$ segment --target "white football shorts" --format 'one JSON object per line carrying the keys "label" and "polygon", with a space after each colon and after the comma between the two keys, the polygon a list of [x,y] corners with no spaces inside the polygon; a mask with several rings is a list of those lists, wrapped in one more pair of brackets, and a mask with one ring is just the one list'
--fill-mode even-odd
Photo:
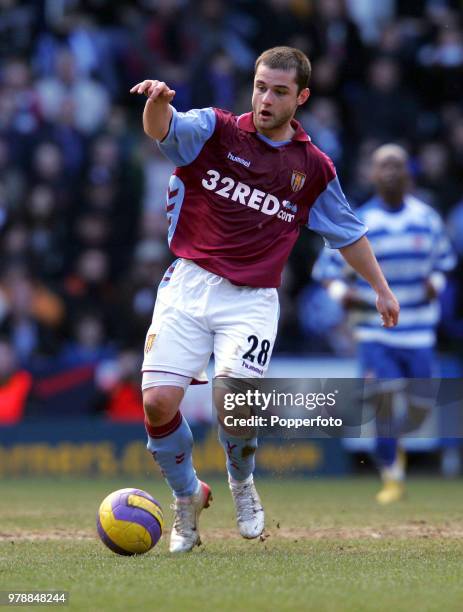
{"label": "white football shorts", "polygon": [[215,376],[228,376],[240,378],[263,377],[267,371],[277,331],[279,312],[278,294],[275,288],[261,288],[241,287],[234,285],[224,278],[205,270],[189,260],[179,259],[168,268],[159,286],[151,325],[146,336],[143,372],[162,372],[180,375],[198,382],[207,382],[206,368],[213,352],[215,359]]}

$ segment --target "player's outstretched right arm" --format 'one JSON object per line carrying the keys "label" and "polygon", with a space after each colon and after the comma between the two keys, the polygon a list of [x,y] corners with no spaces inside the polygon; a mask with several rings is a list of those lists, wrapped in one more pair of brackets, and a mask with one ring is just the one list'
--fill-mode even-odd
{"label": "player's outstretched right arm", "polygon": [[143,125],[145,133],[154,139],[161,141],[168,133],[173,112],[170,103],[173,99],[176,92],[170,88],[165,82],[154,80],[144,80],[131,88],[129,93],[143,94],[148,97],[145,106],[143,116]]}

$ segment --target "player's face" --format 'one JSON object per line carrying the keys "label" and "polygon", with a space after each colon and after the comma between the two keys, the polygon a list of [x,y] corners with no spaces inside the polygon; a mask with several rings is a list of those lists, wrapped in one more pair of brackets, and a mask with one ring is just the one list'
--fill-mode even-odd
{"label": "player's face", "polygon": [[400,157],[392,155],[388,155],[376,159],[373,165],[373,180],[376,186],[379,191],[388,194],[392,194],[403,195],[408,188],[409,177],[406,162]]}
{"label": "player's face", "polygon": [[257,130],[268,137],[277,136],[287,128],[299,105],[303,104],[311,94],[307,88],[298,93],[295,70],[287,71],[276,69],[272,69],[261,63],[258,67],[255,75],[252,102],[254,121]]}

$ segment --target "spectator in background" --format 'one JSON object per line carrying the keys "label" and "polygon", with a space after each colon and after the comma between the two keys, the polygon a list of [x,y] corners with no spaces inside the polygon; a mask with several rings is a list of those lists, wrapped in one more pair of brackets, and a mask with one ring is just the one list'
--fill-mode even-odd
{"label": "spectator in background", "polygon": [[182,3],[178,0],[160,0],[155,6],[152,14],[148,19],[144,33],[144,42],[143,47],[150,55],[150,59],[157,64],[181,64],[188,53],[189,49],[188,45],[187,34],[184,30],[184,21],[182,18]]}
{"label": "spectator in background", "polygon": [[9,340],[21,364],[30,366],[35,359],[46,356],[55,355],[59,346],[59,330],[64,318],[64,306],[60,298],[47,287],[32,278],[29,272],[22,265],[11,265],[5,271],[1,279],[0,288],[0,297],[1,305],[0,334]]}
{"label": "spectator in background", "polygon": [[73,367],[83,365],[90,365],[95,368],[105,361],[111,360],[115,358],[115,352],[113,346],[108,340],[104,322],[97,311],[84,311],[80,312],[77,318],[72,321],[72,333],[71,340],[67,342],[59,356],[59,359],[63,365]]}
{"label": "spectator in background", "polygon": [[313,62],[313,78],[312,87],[314,95],[331,99],[341,97],[341,77],[338,63],[329,55],[323,55]]}
{"label": "spectator in background", "polygon": [[[121,141],[116,135],[108,134],[102,134],[94,140],[90,149],[89,163],[85,171],[86,183],[84,195],[84,208],[105,218],[110,229],[108,229],[108,248],[106,252],[110,259],[110,272],[117,270],[119,274],[126,270],[130,262],[130,255],[134,246],[139,219],[141,196],[142,172],[140,167],[128,153],[125,157]],[[82,205],[74,209],[75,219],[82,213]]]}
{"label": "spectator in background", "polygon": [[54,73],[39,80],[36,87],[39,108],[42,115],[48,122],[54,123],[59,115],[63,105],[72,98],[75,108],[75,124],[79,131],[88,135],[93,134],[102,127],[108,115],[110,102],[109,92],[96,80],[80,73],[73,54],[68,50],[64,48],[57,53]]}
{"label": "spectator in background", "polygon": [[[367,87],[358,98],[353,98],[351,102],[350,111],[356,122],[358,133],[361,138],[372,137],[376,138],[383,142],[388,139],[395,139],[400,140],[413,138],[416,131],[417,104],[413,94],[404,89],[401,83],[400,67],[396,60],[386,57],[380,57],[373,60],[368,69]],[[396,112],[399,107],[401,112]]]}
{"label": "spectator in background", "polygon": [[116,361],[115,349],[107,337],[104,323],[99,313],[80,311],[76,318],[71,321],[70,340],[65,342],[60,352],[52,359],[44,360],[33,369],[34,379],[33,398],[29,412],[30,418],[75,418],[83,415],[94,416],[102,412],[106,398],[106,388],[103,373],[113,368]]}
{"label": "spectator in background", "polygon": [[12,58],[7,61],[3,67],[1,83],[2,89],[2,94],[11,98],[13,105],[13,111],[11,119],[13,129],[19,134],[27,134],[33,132],[38,128],[40,121],[40,117],[39,100],[37,91],[32,81],[30,68],[24,60],[19,58]]}
{"label": "spectator in background", "polygon": [[[304,30],[305,20],[300,18],[294,10],[294,3],[289,3],[285,0],[270,0],[266,2],[259,1],[251,4],[255,4],[254,10],[252,14],[255,20],[254,25],[256,33],[256,39],[254,45],[256,52],[260,54],[264,50],[273,46],[286,45],[295,35],[304,34]],[[315,55],[312,48],[307,50],[312,58]],[[263,14],[265,14],[265,19],[261,19]],[[272,28],[267,26],[272,23]]]}
{"label": "spectator in background", "polygon": [[4,57],[10,54],[17,54],[30,55],[30,47],[34,39],[34,32],[38,19],[38,8],[36,4],[31,2],[20,2],[17,0],[0,0],[0,57]]}
{"label": "spectator in background", "polygon": [[463,34],[457,24],[452,20],[441,25],[438,30],[435,39],[432,43],[422,46],[418,53],[418,63],[425,68],[424,75],[422,82],[423,89],[428,101],[440,104],[450,101],[459,101],[463,93]]}
{"label": "spectator in background", "polygon": [[417,160],[417,176],[416,178],[418,191],[423,199],[439,210],[442,214],[446,214],[454,203],[458,200],[460,192],[458,184],[453,175],[450,163],[449,150],[443,143],[435,141],[425,143],[419,148]]}
{"label": "spectator in background", "polygon": [[77,11],[73,16],[67,39],[68,47],[74,58],[78,73],[87,78],[95,78],[103,85],[106,92],[112,98],[121,94],[121,81],[119,72],[124,70],[124,58],[127,50],[128,40],[127,32],[124,24],[120,23],[122,15],[120,9],[120,4],[109,1],[92,6],[88,3],[85,11],[81,3],[76,7]]}
{"label": "spectator in background", "polygon": [[4,337],[0,337],[0,426],[11,425],[19,423],[23,418],[32,384],[32,377],[27,371],[19,369],[15,353],[11,345]]}
{"label": "spectator in background", "polygon": [[110,421],[122,423],[125,422],[144,422],[143,400],[139,380],[139,375],[141,364],[139,351],[135,350],[131,351],[125,350],[119,356],[116,367],[117,377],[112,387],[108,392],[109,396],[105,406],[105,412],[106,416]]}
{"label": "spectator in background", "polygon": [[363,42],[373,45],[377,43],[380,36],[385,27],[390,23],[394,15],[395,4],[395,0],[381,0],[381,2],[372,2],[369,0],[346,0],[350,16],[355,21],[359,28]]}
{"label": "spectator in background", "polygon": [[166,244],[155,237],[145,237],[137,244],[134,256],[134,261],[128,277],[119,285],[117,293],[118,297],[117,309],[120,314],[120,319],[117,331],[118,339],[123,346],[129,346],[134,349],[143,344],[147,327],[151,321],[156,295],[157,287],[172,258]]}
{"label": "spectator in background", "polygon": [[69,182],[72,176],[67,176],[64,171],[64,159],[63,154],[58,145],[52,142],[42,141],[37,144],[32,154],[32,165],[29,172],[32,185],[39,184],[44,185],[52,190],[56,208],[55,214],[56,214],[60,223],[64,224],[68,224],[68,215],[71,214],[76,202],[76,194],[75,190],[69,188]]}
{"label": "spectator in background", "polygon": [[27,168],[30,162],[31,152],[36,145],[41,122],[39,103],[37,91],[32,80],[30,68],[24,60],[14,57],[6,60],[1,66],[0,75],[0,133],[7,141],[12,161],[19,166]]}
{"label": "spectator in background", "polygon": [[2,256],[2,263],[7,265],[19,263],[28,266],[31,260],[30,245],[30,238],[26,224],[21,220],[15,219],[5,225],[2,232],[2,241],[0,244],[0,252]]}
{"label": "spectator in background", "polygon": [[64,98],[53,122],[46,123],[42,128],[41,135],[45,140],[55,143],[59,148],[62,154],[62,164],[65,175],[71,180],[80,179],[84,164],[86,151],[86,139],[84,135],[78,128],[76,124],[76,102],[71,96]]}
{"label": "spectator in background", "polygon": [[352,80],[356,82],[362,80],[365,62],[365,49],[357,26],[348,13],[345,0],[317,0],[315,3],[316,11],[313,19],[308,22],[308,36],[314,39],[314,58],[323,55],[328,55],[336,62],[343,80]]}
{"label": "spectator in background", "polygon": [[87,249],[100,249],[106,252],[110,249],[112,226],[110,219],[110,215],[106,215],[100,211],[90,210],[85,210],[76,219],[74,224],[73,243],[75,249],[76,255]]}
{"label": "spectator in background", "polygon": [[100,313],[104,324],[111,334],[115,332],[118,315],[114,312],[115,290],[110,277],[110,269],[108,255],[100,249],[87,249],[80,254],[76,260],[74,269],[65,281],[64,290],[64,296],[68,307],[69,319],[78,317],[79,313],[86,312]]}
{"label": "spectator in background", "polygon": [[301,122],[303,126],[311,136],[333,161],[339,167],[340,163],[341,165],[343,148],[341,122],[338,108],[331,98],[321,98],[319,97],[314,99],[308,112],[301,116]]}
{"label": "spectator in background", "polygon": [[26,211],[24,220],[26,225],[29,239],[29,251],[34,273],[42,279],[50,281],[58,279],[65,271],[65,257],[67,234],[66,226],[60,218],[58,202],[55,191],[47,184],[37,184],[30,190],[26,203]]}
{"label": "spectator in background", "polygon": [[[26,188],[23,172],[17,164],[13,164],[10,147],[6,138],[0,136],[0,183],[2,186],[2,195],[3,201],[2,212],[4,210],[7,218],[11,212],[21,211],[22,201]],[[0,221],[0,231],[3,224]]]}
{"label": "spectator in background", "polygon": [[236,17],[235,9],[223,0],[201,0],[197,6],[190,5],[185,32],[188,38],[188,44],[194,58],[191,64],[192,107],[200,108],[212,104],[216,105],[218,99],[222,97],[222,91],[215,89],[216,85],[219,81],[227,92],[228,102],[234,94],[233,87],[233,71],[249,71],[253,69],[254,55],[240,25],[243,21]]}

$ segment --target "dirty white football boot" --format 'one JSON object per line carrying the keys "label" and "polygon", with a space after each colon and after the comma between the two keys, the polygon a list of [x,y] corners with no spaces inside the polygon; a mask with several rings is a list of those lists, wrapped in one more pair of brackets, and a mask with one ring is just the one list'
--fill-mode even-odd
{"label": "dirty white football boot", "polygon": [[265,520],[264,511],[253,480],[253,475],[250,475],[246,480],[241,482],[235,481],[229,477],[229,483],[236,510],[237,523],[240,533],[244,538],[251,539],[259,537],[263,533]]}
{"label": "dirty white football boot", "polygon": [[204,508],[208,508],[212,499],[211,488],[205,483],[200,481],[199,489],[197,493],[189,497],[177,499],[172,507],[175,513],[174,523],[171,534],[169,551],[172,553],[182,553],[191,551],[195,546],[199,546],[201,542],[198,526],[198,519],[199,515]]}

